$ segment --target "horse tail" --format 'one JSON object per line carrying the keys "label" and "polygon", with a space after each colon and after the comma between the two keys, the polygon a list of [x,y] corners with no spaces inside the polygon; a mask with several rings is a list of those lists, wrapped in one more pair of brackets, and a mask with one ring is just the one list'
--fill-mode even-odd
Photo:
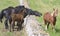
{"label": "horse tail", "polygon": [[3,14],[4,11],[2,10],[0,14],[0,20],[2,24],[2,20],[4,15],[3,16],[4,12]]}

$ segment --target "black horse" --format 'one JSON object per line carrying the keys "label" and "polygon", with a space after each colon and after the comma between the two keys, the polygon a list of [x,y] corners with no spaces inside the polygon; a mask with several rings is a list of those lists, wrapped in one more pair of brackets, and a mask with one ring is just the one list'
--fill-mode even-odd
{"label": "black horse", "polygon": [[[14,8],[15,7],[10,6],[9,7],[2,10],[0,14],[0,21],[2,22],[3,17],[5,17],[6,18],[4,23],[5,25],[5,29],[8,29],[8,21],[11,17],[9,16],[13,13],[17,13],[16,14],[19,12],[16,12],[22,9],[23,10],[22,8],[24,8],[24,6],[18,6]],[[19,7],[20,9],[18,9]]]}
{"label": "black horse", "polygon": [[1,22],[4,16],[6,18],[4,22],[6,30],[7,28],[8,30],[8,20],[10,17],[11,12],[14,12],[14,8],[10,6],[10,7],[7,8],[2,10],[0,14],[0,20]]}
{"label": "black horse", "polygon": [[[26,10],[24,14],[24,18],[28,15],[34,15],[39,17],[42,16],[42,13],[41,13],[37,11],[31,10],[33,9],[25,8]],[[22,19],[21,24],[23,24],[24,20],[23,21]],[[17,25],[19,28],[19,23]],[[20,25],[21,27],[22,27],[22,25]],[[21,28],[21,29],[22,29],[22,28]]]}
{"label": "black horse", "polygon": [[27,8],[26,9],[25,7],[26,11],[24,18],[28,15],[31,15],[40,16],[38,17],[42,16],[42,13],[31,9]]}
{"label": "black horse", "polygon": [[[25,8],[26,10],[24,15],[24,19],[27,15],[31,15],[40,16],[38,17],[42,16],[42,13],[41,13],[37,11],[31,10],[33,9]],[[23,20],[21,23],[23,23],[25,21]],[[18,25],[18,24],[17,23],[17,25]]]}
{"label": "black horse", "polygon": [[[25,8],[26,10],[26,12],[24,14],[24,18],[28,15],[33,15],[38,16],[42,16],[42,13],[40,13],[37,11],[31,10],[33,9],[26,8],[23,6],[16,6],[15,8],[11,6],[10,7],[3,9],[0,14],[0,21],[2,22],[3,17],[5,17],[6,18],[4,24],[5,24],[5,28],[8,29],[8,20],[12,19],[11,18],[10,15],[13,13],[19,14],[18,13]],[[23,19],[22,24],[24,21]]]}
{"label": "black horse", "polygon": [[[19,11],[19,10],[17,11],[19,13],[15,14],[15,13],[12,13],[11,18],[12,18],[12,20],[10,19],[10,24],[13,24],[13,25],[10,25],[10,28],[12,26],[13,29],[14,30],[14,25],[16,20],[18,24],[17,25],[18,26],[18,30],[20,28],[20,31],[22,29],[22,24],[25,21],[23,20],[27,15],[35,15],[35,16],[39,16],[40,17],[43,14],[38,12],[38,11],[33,11],[34,10],[28,9],[28,8],[25,8],[25,11],[23,10],[22,11],[21,10]],[[24,11],[23,13],[22,11]],[[20,9],[20,8],[17,8]],[[10,29],[11,32],[11,29]],[[12,23],[12,22],[14,22]],[[21,12],[20,11],[21,11]]]}

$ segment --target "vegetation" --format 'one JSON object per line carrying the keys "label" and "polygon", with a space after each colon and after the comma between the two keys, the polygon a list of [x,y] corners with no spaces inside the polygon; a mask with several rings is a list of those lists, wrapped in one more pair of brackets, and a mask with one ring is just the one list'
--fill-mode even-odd
{"label": "vegetation", "polygon": [[[59,4],[60,0],[29,0],[30,2],[30,7],[34,10],[36,10],[42,13],[43,13],[44,16],[44,13],[48,12],[48,11],[52,13],[53,9],[54,8],[58,8],[58,13],[56,25],[55,27],[56,31],[52,31],[51,25],[50,24],[49,28],[47,32],[51,35],[49,36],[60,36],[60,15],[59,17],[60,13],[60,2]],[[38,17],[38,21],[41,23],[43,23],[43,16],[39,18]],[[44,28],[44,25],[43,26]]]}
{"label": "vegetation", "polygon": [[[60,15],[59,17],[60,13],[60,0],[29,0],[30,8],[34,10],[36,10],[40,12],[44,15],[44,13],[48,12],[46,11],[52,12],[53,10],[53,8],[58,8],[58,13],[57,20],[55,28],[56,28],[56,31],[52,31],[51,26],[49,26],[49,28],[47,32],[51,35],[49,36],[60,36]],[[14,6],[14,7],[18,5],[19,5],[19,0],[0,0],[0,11],[5,8],[6,8],[10,6]],[[15,33],[17,32],[12,33],[14,32],[4,32],[4,26],[3,28],[4,24],[2,23],[0,23],[0,36],[17,36],[17,35],[13,35],[18,33],[20,32]],[[41,17],[39,17],[38,20],[40,23],[43,23],[43,16]],[[25,34],[23,33],[24,31],[21,33],[20,34]],[[22,36],[24,36],[24,35],[20,35]],[[19,36],[21,36],[19,35],[18,35]]]}

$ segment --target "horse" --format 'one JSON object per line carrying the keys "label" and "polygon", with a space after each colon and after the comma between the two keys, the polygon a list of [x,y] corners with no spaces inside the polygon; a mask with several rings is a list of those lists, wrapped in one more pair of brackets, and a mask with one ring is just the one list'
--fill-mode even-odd
{"label": "horse", "polygon": [[42,16],[42,13],[35,10],[29,9],[30,8],[25,8],[26,10],[26,14],[25,12],[24,19],[27,15],[31,15],[40,16],[38,17]]}
{"label": "horse", "polygon": [[13,13],[12,12],[17,14],[19,12],[15,12],[18,11],[18,9],[17,11],[18,7],[20,8],[19,10],[21,10],[21,9],[24,10],[22,8],[24,8],[24,6],[17,6],[15,8],[11,6],[9,6],[9,7],[2,10],[0,14],[0,21],[2,22],[3,17],[5,17],[6,18],[4,22],[5,26],[5,29],[8,29],[8,21],[11,17],[9,16]]}
{"label": "horse", "polygon": [[23,6],[16,6],[15,9],[16,14],[18,11],[18,13],[26,7]]}
{"label": "horse", "polygon": [[45,29],[47,30],[49,26],[50,23],[52,27],[53,30],[55,27],[57,18],[56,20],[56,18],[58,14],[58,9],[53,9],[53,15],[50,14],[52,13],[46,12],[43,17],[45,25],[46,25]]}
{"label": "horse", "polygon": [[[2,22],[3,17],[5,17],[6,18],[4,22],[5,26],[5,29],[8,29],[8,20],[12,19],[11,18],[10,16],[12,12],[17,14],[18,12],[19,14],[19,11],[24,10],[22,9],[26,7],[22,6],[16,6],[15,8],[11,6],[9,6],[9,7],[2,10],[0,14],[0,21]],[[34,15],[37,15],[40,16],[42,14],[36,11],[34,11],[30,9],[26,8],[26,12],[27,11],[24,15],[24,19],[28,14],[31,15],[32,14],[33,15],[32,13],[35,12]],[[23,20],[22,23],[24,22]],[[37,13],[38,14],[36,14],[36,13]]]}
{"label": "horse", "polygon": [[14,29],[15,21],[19,22],[18,23],[18,29],[17,30],[21,29],[22,25],[21,21],[25,20],[24,19],[24,15],[26,10],[25,9],[21,10],[18,14],[12,13],[11,16],[10,27],[10,33],[11,31],[11,27],[14,32]]}
{"label": "horse", "polygon": [[[24,19],[27,15],[31,15],[40,16],[38,17],[42,16],[42,13],[37,12],[39,11],[34,11],[31,9],[25,8],[24,14],[22,11],[23,14],[21,14],[22,13],[18,11],[19,13],[19,14],[17,14],[13,13],[10,20],[10,31],[11,31],[11,24],[12,24],[13,24],[12,27],[14,31],[14,25],[16,20],[18,23],[17,25],[18,27],[19,30],[19,26],[21,28],[20,26],[23,26],[18,24],[20,23],[19,22],[22,24],[24,21]],[[21,21],[19,21],[18,22],[19,18],[21,20],[21,19],[23,15],[23,20]],[[12,21],[14,22],[12,23],[11,22]],[[11,19],[12,19],[13,20],[11,20]],[[22,15],[22,16],[21,16],[21,15]]]}
{"label": "horse", "polygon": [[14,7],[10,6],[9,7],[2,10],[0,14],[0,17],[1,21],[0,19],[1,22],[3,18],[4,16],[6,18],[4,22],[5,26],[5,29],[8,29],[8,20],[10,17],[11,12],[14,12]]}

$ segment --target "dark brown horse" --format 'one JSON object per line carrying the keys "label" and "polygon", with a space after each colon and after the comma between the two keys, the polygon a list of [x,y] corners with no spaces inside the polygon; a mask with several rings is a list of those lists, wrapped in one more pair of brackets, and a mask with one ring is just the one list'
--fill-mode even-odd
{"label": "dark brown horse", "polygon": [[46,29],[45,27],[46,31],[49,26],[50,23],[52,27],[53,30],[56,24],[56,18],[58,13],[58,9],[53,9],[53,14],[52,16],[49,12],[45,13],[43,17],[45,25],[46,25]]}
{"label": "dark brown horse", "polygon": [[10,16],[12,13],[16,13],[17,14],[18,13],[26,7],[22,6],[18,6],[14,7],[10,6],[4,9],[0,12],[0,22],[2,22],[2,20],[5,16],[4,26],[5,24],[5,29],[8,29],[9,28],[8,21],[10,20]]}
{"label": "dark brown horse", "polygon": [[18,24],[18,29],[20,29],[22,25],[22,23],[21,23],[24,19],[24,14],[26,10],[24,9],[25,10],[21,10],[20,13],[15,14],[17,13],[12,13],[11,15],[10,26],[10,32],[12,27],[13,32],[14,30],[15,21],[16,21],[20,24]]}

